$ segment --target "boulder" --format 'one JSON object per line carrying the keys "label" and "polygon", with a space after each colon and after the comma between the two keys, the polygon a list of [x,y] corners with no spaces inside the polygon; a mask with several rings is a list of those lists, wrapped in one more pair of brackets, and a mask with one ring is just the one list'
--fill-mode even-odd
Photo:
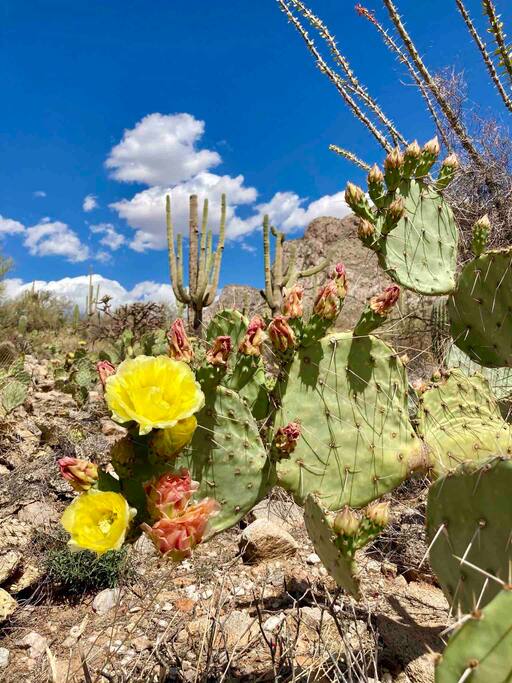
{"label": "boulder", "polygon": [[294,555],[298,549],[298,545],[292,536],[281,526],[275,523],[265,519],[257,519],[248,526],[242,533],[239,540],[239,546],[242,557],[245,563],[257,563],[263,561],[281,557],[290,557]]}

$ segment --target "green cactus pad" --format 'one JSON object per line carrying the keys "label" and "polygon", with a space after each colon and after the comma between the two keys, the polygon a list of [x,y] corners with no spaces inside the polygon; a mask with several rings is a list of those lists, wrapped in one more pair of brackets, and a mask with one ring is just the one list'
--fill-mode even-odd
{"label": "green cactus pad", "polygon": [[294,498],[302,504],[310,493],[316,495],[323,506],[332,510],[338,509],[347,504],[356,509],[398,486],[421,461],[422,446],[411,425],[408,414],[408,387],[405,369],[393,350],[382,341],[372,336],[355,339],[349,332],[331,336],[298,351],[285,378],[276,386],[275,395],[281,405],[276,416],[276,428],[292,422],[300,422],[301,436],[293,453],[277,465],[279,483],[293,493]]}
{"label": "green cactus pad", "polygon": [[260,500],[265,496],[270,486],[274,483],[268,460],[254,420],[249,409],[236,393],[222,386],[218,386],[215,390],[207,394],[205,407],[197,414],[198,425],[189,448],[175,459],[175,468],[185,467],[190,470],[193,479],[200,482],[200,486],[195,495],[196,500],[206,497],[215,498],[221,505],[221,512],[211,521],[211,532],[216,533],[233,526]]}
{"label": "green cactus pad", "polygon": [[452,603],[456,614],[459,607],[463,613],[471,612],[479,602],[480,608],[489,603],[500,590],[500,584],[469,565],[461,562],[461,557],[467,562],[507,583],[511,581],[512,546],[510,542],[512,527],[512,462],[507,458],[495,458],[482,463],[466,463],[451,473],[437,480],[430,488],[427,509],[427,538],[430,545],[430,563],[448,599]]}
{"label": "green cactus pad", "polygon": [[[377,251],[381,266],[395,282],[413,291],[430,296],[450,293],[455,287],[455,278],[458,238],[458,231],[451,209],[440,194],[420,181],[411,180],[401,182],[399,193],[404,197],[406,214],[387,235],[382,235],[377,244]],[[377,223],[377,230],[381,232],[385,219],[385,211]]]}
{"label": "green cactus pad", "polygon": [[450,639],[442,657],[437,664],[435,674],[435,683],[459,683],[465,679],[470,683],[509,683],[512,679],[512,590],[507,586],[483,610],[472,615],[454,634]]}
{"label": "green cactus pad", "polygon": [[356,599],[359,599],[359,582],[357,574],[357,566],[353,558],[347,556],[335,545],[335,536],[329,520],[319,504],[311,494],[306,499],[304,514],[305,525],[316,552],[326,569],[340,587],[344,589]]}
{"label": "green cactus pad", "polygon": [[490,391],[488,383],[480,374],[469,378],[458,369],[450,370],[448,376],[435,383],[419,398],[418,429],[431,451],[433,471],[437,474],[442,474],[466,461],[484,461],[494,454],[507,454],[512,446],[510,427],[502,418],[496,402]]}
{"label": "green cactus pad", "polygon": [[456,345],[476,362],[487,367],[512,367],[512,247],[506,249],[487,252],[466,264],[461,272],[456,290],[449,300],[448,307],[451,324],[451,333]]}
{"label": "green cactus pad", "polygon": [[28,392],[28,388],[26,384],[17,380],[10,380],[0,391],[0,395],[2,406],[6,413],[9,413],[19,406],[23,404],[27,397]]}
{"label": "green cactus pad", "polygon": [[490,368],[484,367],[475,362],[456,346],[452,346],[449,350],[446,356],[446,365],[450,368],[457,368],[466,375],[470,377],[476,374],[481,374],[488,382],[493,395],[499,402],[504,401],[510,401],[512,398],[512,368],[505,367],[495,368]]}
{"label": "green cactus pad", "polygon": [[206,337],[209,342],[219,336],[230,336],[232,341],[233,350],[237,350],[240,343],[245,335],[249,322],[246,316],[234,309],[225,309],[216,313],[211,320],[206,331]]}

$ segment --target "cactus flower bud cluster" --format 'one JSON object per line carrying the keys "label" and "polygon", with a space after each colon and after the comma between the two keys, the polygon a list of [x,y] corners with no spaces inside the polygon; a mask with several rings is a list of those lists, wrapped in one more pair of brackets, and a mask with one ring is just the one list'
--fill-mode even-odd
{"label": "cactus flower bud cluster", "polygon": [[188,470],[182,469],[178,474],[172,473],[166,473],[157,479],[151,480],[144,485],[144,489],[147,497],[147,505],[151,516],[158,519],[164,517],[173,518],[184,512],[193,494],[199,486],[198,482],[193,481]]}
{"label": "cactus flower bud cluster", "polygon": [[321,287],[318,292],[314,302],[313,311],[316,315],[325,320],[334,321],[340,312],[340,303],[338,293],[338,286],[334,280],[329,280],[326,284]]}
{"label": "cactus flower bud cluster", "polygon": [[255,315],[250,321],[245,335],[239,347],[240,353],[250,356],[260,356],[263,343],[267,337],[265,330],[266,326],[263,320],[259,315]]}
{"label": "cactus flower bud cluster", "polygon": [[345,200],[354,213],[361,218],[363,218],[372,222],[376,219],[367,200],[364,192],[361,188],[350,182],[347,185],[345,192]]}
{"label": "cactus flower bud cluster", "polygon": [[206,361],[212,365],[225,367],[227,365],[228,359],[232,349],[232,341],[230,336],[218,336],[213,342],[206,354]]}
{"label": "cactus flower bud cluster", "polygon": [[185,330],[183,319],[178,318],[173,323],[167,336],[169,345],[169,354],[172,359],[189,363],[194,359],[194,353],[190,341]]}
{"label": "cactus flower bud cluster", "polygon": [[370,299],[370,306],[371,310],[380,316],[385,317],[393,308],[399,299],[400,293],[400,288],[396,285],[389,285],[384,291]]}

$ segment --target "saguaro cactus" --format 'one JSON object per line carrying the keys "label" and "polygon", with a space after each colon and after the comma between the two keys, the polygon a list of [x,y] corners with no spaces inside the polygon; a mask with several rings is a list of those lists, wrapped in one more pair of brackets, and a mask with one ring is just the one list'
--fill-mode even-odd
{"label": "saguaro cactus", "polygon": [[[284,264],[284,255],[283,246],[285,239],[285,235],[270,224],[268,215],[265,215],[263,221],[263,239],[264,255],[265,289],[260,292],[270,309],[272,316],[279,312],[282,304],[284,288],[290,288],[300,279],[310,277],[324,270],[328,264],[328,258],[319,264],[308,269],[298,270],[296,264],[296,245],[292,246],[291,252],[287,265]],[[271,247],[270,232],[275,237],[275,246],[274,265],[271,264]]]}
{"label": "saguaro cactus", "polygon": [[213,247],[213,236],[212,231],[207,229],[208,221],[208,199],[204,199],[201,229],[199,229],[198,208],[198,200],[197,195],[190,195],[189,242],[189,286],[185,287],[183,283],[183,238],[181,232],[177,236],[175,247],[174,230],[171,213],[171,200],[168,194],[166,198],[166,219],[171,281],[176,301],[188,306],[189,316],[189,324],[198,336],[202,336],[202,326],[203,310],[212,304],[217,291],[224,245],[226,216],[226,197],[223,193],[221,200],[221,211],[218,244],[214,252]]}

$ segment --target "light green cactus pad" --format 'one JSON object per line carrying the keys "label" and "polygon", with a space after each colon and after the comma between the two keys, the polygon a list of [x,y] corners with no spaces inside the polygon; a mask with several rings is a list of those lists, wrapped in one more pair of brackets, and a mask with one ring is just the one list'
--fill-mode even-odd
{"label": "light green cactus pad", "polygon": [[471,612],[477,606],[482,607],[489,603],[501,588],[500,583],[488,576],[494,576],[506,583],[512,582],[512,546],[511,542],[512,526],[512,462],[507,458],[495,458],[482,463],[467,463],[436,481],[429,490],[427,510],[427,539],[430,545],[430,563],[442,587],[456,614],[458,609],[465,613]]}
{"label": "light green cactus pad", "polygon": [[230,336],[232,341],[233,350],[237,350],[240,343],[245,335],[249,322],[248,318],[236,309],[224,309],[215,313],[209,324],[206,333],[207,340],[211,341],[219,336]]}
{"label": "light green cactus pad", "polygon": [[487,380],[479,375],[468,377],[460,370],[452,369],[447,377],[434,384],[419,398],[418,429],[430,449],[433,471],[437,474],[442,474],[466,461],[479,461],[488,459],[492,455],[509,453],[512,446],[510,426],[503,420],[496,402],[490,390]]}
{"label": "light green cactus pad", "polygon": [[192,478],[201,483],[194,499],[208,497],[216,499],[221,504],[221,511],[212,521],[210,527],[212,532],[216,533],[233,526],[258,502],[264,497],[274,482],[269,462],[254,419],[249,409],[236,393],[222,386],[207,395],[205,407],[197,414],[198,425],[189,449],[177,457],[174,468],[185,467],[190,470]]}
{"label": "light green cactus pad", "polygon": [[476,362],[487,367],[512,367],[512,247],[503,250],[489,251],[466,264],[461,272],[456,290],[447,302],[451,324],[451,333],[456,345]]}
{"label": "light green cactus pad", "polygon": [[435,675],[435,683],[459,683],[465,679],[469,683],[510,683],[512,679],[512,590],[508,587],[500,591],[498,595],[480,612],[473,614],[451,637],[443,654],[436,666]]}
{"label": "light green cactus pad", "polygon": [[357,574],[357,566],[354,559],[343,554],[341,550],[335,545],[335,536],[329,520],[319,504],[311,494],[306,499],[304,514],[304,518],[306,529],[314,547],[316,553],[329,573],[340,587],[344,589],[356,599],[359,599],[359,580]]}
{"label": "light green cactus pad", "polygon": [[408,387],[405,369],[393,350],[382,341],[372,336],[354,339],[349,332],[327,337],[308,347],[299,349],[286,376],[276,388],[277,399],[281,404],[276,416],[276,428],[292,422],[300,422],[301,436],[294,451],[289,458],[280,460],[277,465],[279,483],[292,493],[297,502],[302,504],[311,492],[325,508],[336,510],[347,504],[355,508],[363,506],[399,485],[422,461],[422,444],[414,432],[408,416]]}
{"label": "light green cactus pad", "polygon": [[[458,239],[458,230],[451,209],[440,194],[420,181],[402,181],[399,192],[404,197],[406,214],[390,232],[387,236],[382,235],[378,243],[379,247],[377,252],[381,266],[395,282],[413,291],[430,296],[450,293],[455,287],[455,279]],[[380,217],[377,223],[377,231],[381,230],[384,218]]]}
{"label": "light green cactus pad", "polygon": [[446,357],[446,365],[450,368],[458,368],[466,375],[470,377],[476,374],[481,374],[488,382],[493,395],[499,401],[507,401],[512,399],[512,368],[507,367],[493,368],[487,368],[475,362],[465,353],[455,346],[451,346]]}
{"label": "light green cactus pad", "polygon": [[27,397],[28,391],[28,385],[17,380],[12,380],[0,389],[0,395],[2,406],[6,413],[9,413],[19,406],[23,404]]}

